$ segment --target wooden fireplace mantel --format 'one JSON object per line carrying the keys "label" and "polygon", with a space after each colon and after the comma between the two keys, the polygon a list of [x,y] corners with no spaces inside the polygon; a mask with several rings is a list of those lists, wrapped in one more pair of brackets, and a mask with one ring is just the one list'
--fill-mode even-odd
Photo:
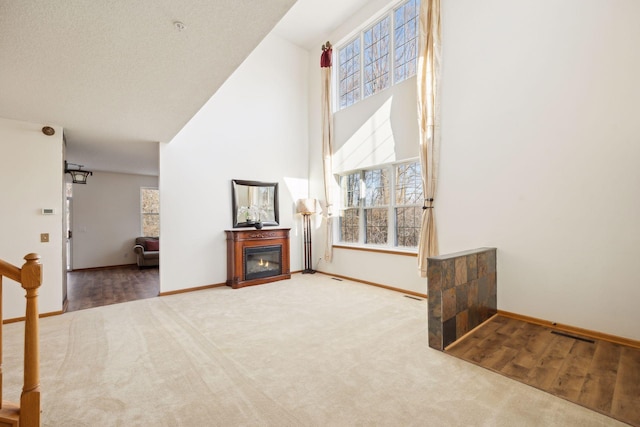
{"label": "wooden fireplace mantel", "polygon": [[[249,286],[262,284],[291,278],[290,267],[290,251],[289,236],[290,228],[277,228],[266,228],[259,230],[251,228],[236,228],[229,230],[225,230],[227,242],[227,279],[226,284],[234,289]],[[281,246],[281,274],[262,278],[246,280],[244,269],[244,252],[246,248],[252,248],[264,246],[277,246]]]}

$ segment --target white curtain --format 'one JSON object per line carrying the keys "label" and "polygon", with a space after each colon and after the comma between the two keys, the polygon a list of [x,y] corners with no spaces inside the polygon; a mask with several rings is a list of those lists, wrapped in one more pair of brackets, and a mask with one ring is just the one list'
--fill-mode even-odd
{"label": "white curtain", "polygon": [[333,253],[332,249],[333,245],[333,212],[332,189],[333,176],[332,171],[333,139],[333,121],[331,95],[332,63],[332,52],[331,45],[328,41],[322,48],[323,52],[321,58],[321,113],[323,164],[324,180],[325,209],[323,209],[323,218],[325,222],[325,241],[324,260],[331,263]]}
{"label": "white curtain", "polygon": [[439,109],[440,99],[441,35],[440,0],[422,0],[420,8],[420,35],[417,77],[418,93],[418,114],[420,138],[420,155],[424,196],[425,200],[422,215],[421,231],[418,249],[418,265],[421,277],[427,277],[427,257],[438,255],[438,243],[435,220],[434,205],[436,196],[439,159],[440,137],[440,113]]}

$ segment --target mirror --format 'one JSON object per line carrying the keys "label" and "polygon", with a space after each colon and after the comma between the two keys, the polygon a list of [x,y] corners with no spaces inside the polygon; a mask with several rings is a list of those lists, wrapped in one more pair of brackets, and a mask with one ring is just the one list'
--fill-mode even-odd
{"label": "mirror", "polygon": [[255,181],[234,180],[232,182],[232,193],[233,227],[253,227],[256,222],[261,222],[266,226],[275,226],[279,225],[278,199],[278,183],[271,183]]}

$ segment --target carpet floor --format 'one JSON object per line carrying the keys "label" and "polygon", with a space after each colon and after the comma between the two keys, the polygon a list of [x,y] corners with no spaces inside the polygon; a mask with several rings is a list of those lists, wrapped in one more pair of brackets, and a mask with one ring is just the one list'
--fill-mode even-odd
{"label": "carpet floor", "polygon": [[[289,280],[235,290],[225,287],[94,308],[42,319],[40,325],[42,412],[43,426],[515,426],[622,426],[618,421],[427,347],[426,301],[417,301],[395,292],[320,275],[295,275]],[[22,323],[4,325],[4,399],[18,401],[22,380]]]}

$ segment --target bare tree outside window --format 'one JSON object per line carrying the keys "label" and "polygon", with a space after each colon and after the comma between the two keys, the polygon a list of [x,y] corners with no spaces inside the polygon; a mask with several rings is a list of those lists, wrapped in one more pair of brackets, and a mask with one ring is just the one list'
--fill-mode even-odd
{"label": "bare tree outside window", "polygon": [[389,11],[378,21],[368,28],[364,28],[356,38],[337,48],[338,56],[338,76],[335,90],[338,95],[338,110],[346,108],[362,99],[380,92],[394,84],[399,83],[415,75],[417,66],[418,37],[420,0],[404,0],[394,9]]}
{"label": "bare tree outside window", "polygon": [[360,38],[358,37],[344,47],[339,50],[338,80],[339,88],[339,103],[340,109],[347,107],[360,100]]}
{"label": "bare tree outside window", "polygon": [[419,237],[421,221],[423,198],[423,193],[421,175],[421,168],[419,162],[396,165],[396,187],[395,191],[396,199],[395,219],[396,229],[396,242],[397,246],[408,247],[417,247]]}
{"label": "bare tree outside window", "polygon": [[418,17],[420,2],[419,0],[409,0],[394,10],[394,69],[395,71],[394,80],[396,84],[416,74],[417,50]]}
{"label": "bare tree outside window", "polygon": [[390,86],[389,69],[389,57],[390,35],[389,28],[390,18],[387,16],[362,33],[364,34],[364,97],[370,96],[383,90]]}
{"label": "bare tree outside window", "polygon": [[152,188],[141,188],[141,215],[142,235],[149,237],[158,237],[160,229],[159,222],[159,212],[160,208],[159,201],[159,190]]}
{"label": "bare tree outside window", "polygon": [[417,248],[421,222],[423,198],[420,161],[415,161],[383,166],[376,169],[357,171],[342,175],[340,179],[343,207],[340,222],[340,241],[347,243],[363,243],[368,245],[389,246],[412,248]]}
{"label": "bare tree outside window", "polygon": [[340,242],[357,243],[359,239],[360,209],[360,173],[355,173],[342,176],[340,180],[341,187],[341,191],[343,198],[343,208],[340,218]]}
{"label": "bare tree outside window", "polygon": [[364,171],[364,180],[366,191],[364,200],[365,226],[365,243],[372,244],[387,244],[388,232],[389,216],[388,211],[390,187],[388,173],[386,169],[377,169]]}

